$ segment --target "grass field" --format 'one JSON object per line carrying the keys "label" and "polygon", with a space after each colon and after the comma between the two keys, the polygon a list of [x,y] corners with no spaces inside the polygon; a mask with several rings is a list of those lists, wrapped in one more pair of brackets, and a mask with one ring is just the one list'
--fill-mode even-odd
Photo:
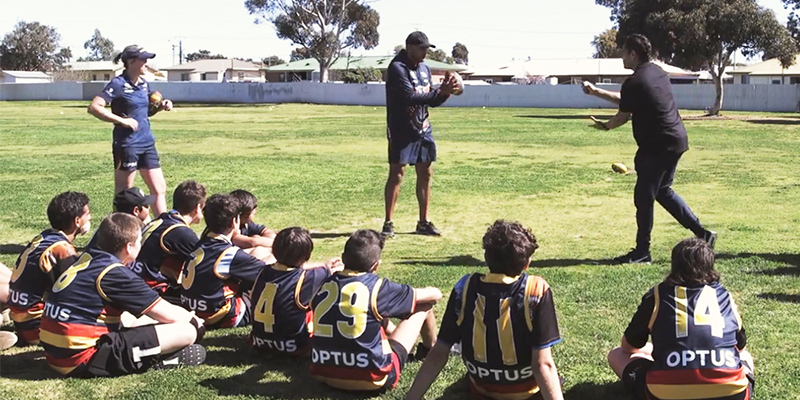
{"label": "grass field", "polygon": [[[435,166],[431,219],[444,231],[441,239],[402,234],[387,243],[380,275],[416,286],[435,285],[447,294],[461,275],[483,270],[480,240],[488,224],[499,218],[517,220],[532,228],[541,246],[534,256],[531,272],[543,276],[553,286],[563,342],[553,349],[567,399],[626,399],[623,388],[606,364],[605,355],[620,338],[643,293],[667,274],[670,247],[689,234],[657,206],[653,236],[654,264],[647,266],[610,266],[595,262],[624,253],[634,244],[635,226],[632,192],[635,175],[615,175],[610,168],[612,161],[632,165],[635,146],[628,126],[609,133],[588,128],[586,115],[611,115],[607,110],[463,109],[445,108],[431,112],[441,160]],[[383,187],[387,171],[384,108],[300,105],[180,106],[176,112],[158,114],[152,121],[170,192],[181,180],[194,179],[206,184],[212,194],[244,187],[260,197],[258,221],[272,227],[303,226],[315,233],[315,260],[339,255],[348,234],[359,228],[380,229],[383,216]],[[756,364],[757,400],[800,399],[800,232],[800,119],[775,120],[759,115],[750,120],[686,121],[691,149],[681,160],[674,187],[709,228],[719,232],[717,266],[740,307]],[[45,205],[54,195],[67,189],[88,193],[96,225],[112,206],[111,126],[86,115],[86,102],[0,102],[0,262],[13,265],[21,246],[46,227]],[[121,378],[86,380],[61,379],[47,368],[40,348],[11,349],[0,356],[0,396],[4,399],[165,399],[254,398],[319,399],[352,398],[308,379],[306,362],[256,356],[245,345],[246,328],[211,332],[206,338],[208,364],[199,368],[154,372]],[[462,399],[467,395],[461,360],[452,357],[427,398]],[[399,232],[412,232],[417,216],[413,171],[408,171],[394,221]],[[401,399],[410,385],[420,364],[410,364],[397,389],[381,398]]]}

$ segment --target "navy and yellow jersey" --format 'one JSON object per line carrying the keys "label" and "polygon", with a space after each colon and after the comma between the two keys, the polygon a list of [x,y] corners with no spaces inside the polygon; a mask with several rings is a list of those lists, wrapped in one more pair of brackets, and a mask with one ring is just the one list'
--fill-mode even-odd
{"label": "navy and yellow jersey", "polygon": [[676,286],[663,282],[653,288],[643,297],[642,302],[625,332],[625,338],[634,347],[641,348],[647,343],[648,335],[652,338],[654,364],[648,372],[646,380],[648,389],[654,396],[664,399],[692,399],[725,397],[740,393],[747,389],[748,380],[739,358],[739,350],[746,346],[746,337],[736,305],[728,291],[718,282],[707,285],[700,284]]}
{"label": "navy and yellow jersey", "polygon": [[141,147],[154,145],[155,139],[151,131],[148,113],[149,109],[149,95],[151,91],[150,86],[141,76],[138,84],[131,81],[128,74],[124,72],[112,79],[98,96],[104,99],[111,107],[112,113],[124,118],[134,118],[137,122],[139,127],[136,131],[124,126],[115,124],[113,131],[113,147]]}
{"label": "navy and yellow jersey", "polygon": [[473,389],[482,395],[491,398],[512,400],[529,398],[540,390],[533,374],[532,351],[551,347],[561,341],[551,288],[543,278],[523,273],[516,277],[492,273],[485,274],[464,275],[452,290],[437,339],[449,345],[462,342],[462,354]]}
{"label": "navy and yellow jersey", "polygon": [[17,260],[10,279],[8,304],[10,308],[10,313],[16,329],[20,337],[29,344],[37,344],[39,340],[39,325],[44,307],[44,294],[49,291],[56,277],[58,277],[65,263],[70,264],[76,257],[76,252],[68,237],[61,231],[48,229],[36,236],[26,247]]}
{"label": "navy and yellow jersey", "polygon": [[246,236],[251,237],[256,235],[263,236],[265,235],[267,230],[268,230],[266,226],[258,224],[253,221],[248,222],[248,223],[240,225],[240,233]]}
{"label": "navy and yellow jersey", "polygon": [[175,209],[163,214],[143,227],[141,250],[132,268],[139,275],[153,288],[158,288],[178,284],[181,266],[194,250],[198,240],[197,236],[187,223]]}
{"label": "navy and yellow jersey", "polygon": [[311,302],[324,280],[330,276],[330,270],[326,268],[317,268],[306,270],[288,267],[279,263],[266,266],[257,278],[252,291],[253,321],[251,344],[258,349],[288,353],[297,353],[307,349],[310,344],[310,334],[313,330],[311,322]]}
{"label": "navy and yellow jersey", "polygon": [[314,333],[312,337],[312,354],[311,375],[330,386],[347,390],[377,390],[383,388],[392,369],[392,350],[383,326],[384,320],[388,318],[407,319],[415,310],[416,299],[414,290],[411,286],[394,283],[371,273],[361,273],[345,270],[332,275],[324,282],[312,301],[312,309],[314,316]]}
{"label": "navy and yellow jersey", "polygon": [[211,232],[200,239],[184,265],[181,286],[181,303],[185,308],[195,311],[197,315],[205,320],[206,327],[228,327],[235,326],[239,311],[234,298],[251,289],[258,275],[266,265],[264,262],[248,254],[233,244],[228,236]]}
{"label": "navy and yellow jersey", "polygon": [[89,249],[56,280],[47,298],[41,324],[41,343],[44,348],[47,361],[55,370],[64,375],[68,374],[78,367],[88,362],[96,351],[96,343],[106,333],[119,330],[119,316],[125,310],[138,317],[150,311],[161,299],[141,278],[128,268],[121,264],[119,259],[113,255],[96,249]]}

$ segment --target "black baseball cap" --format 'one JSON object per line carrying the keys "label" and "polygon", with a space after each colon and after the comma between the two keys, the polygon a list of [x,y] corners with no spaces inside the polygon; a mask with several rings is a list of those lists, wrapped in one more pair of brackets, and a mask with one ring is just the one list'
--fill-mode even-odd
{"label": "black baseball cap", "polygon": [[149,206],[153,204],[155,200],[153,196],[146,196],[138,187],[134,187],[123,190],[116,194],[113,201],[114,208],[116,212],[132,213],[135,207],[145,205]]}
{"label": "black baseball cap", "polygon": [[406,45],[415,45],[423,47],[432,48],[436,48],[436,46],[430,43],[428,39],[427,35],[420,31],[415,31],[408,35],[406,39]]}
{"label": "black baseball cap", "polygon": [[121,60],[142,59],[150,59],[155,58],[156,54],[148,52],[142,47],[137,45],[130,45],[125,47],[120,56]]}

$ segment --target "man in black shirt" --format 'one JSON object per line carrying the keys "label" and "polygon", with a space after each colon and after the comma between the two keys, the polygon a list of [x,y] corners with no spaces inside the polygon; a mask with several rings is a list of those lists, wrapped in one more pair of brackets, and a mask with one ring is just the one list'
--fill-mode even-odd
{"label": "man in black shirt", "polygon": [[389,143],[389,159],[390,169],[385,188],[385,221],[381,233],[389,238],[395,235],[392,219],[406,165],[414,165],[417,176],[416,192],[419,205],[419,220],[415,233],[427,235],[439,236],[440,232],[428,218],[428,210],[431,186],[432,162],[436,160],[436,148],[429,119],[428,106],[436,107],[442,104],[448,99],[456,84],[454,79],[446,79],[438,89],[433,88],[431,69],[423,63],[428,48],[433,47],[424,33],[417,31],[410,34],[406,40],[406,49],[400,51],[390,64],[387,73],[386,86],[387,136]]}
{"label": "man in black shirt", "polygon": [[634,201],[637,211],[636,216],[638,229],[635,249],[613,260],[618,263],[649,263],[651,259],[650,250],[650,235],[653,224],[653,205],[656,200],[683,226],[713,247],[716,240],[716,233],[705,229],[684,201],[671,188],[677,164],[681,156],[688,148],[687,134],[674,101],[669,77],[661,68],[650,61],[651,45],[648,39],[641,35],[635,34],[626,38],[623,48],[622,57],[625,68],[634,70],[633,75],[624,82],[620,93],[600,89],[585,81],[582,89],[586,93],[620,105],[617,114],[605,123],[592,117],[598,129],[609,130],[622,126],[633,117],[633,135],[639,147],[634,161],[638,179],[634,191]]}

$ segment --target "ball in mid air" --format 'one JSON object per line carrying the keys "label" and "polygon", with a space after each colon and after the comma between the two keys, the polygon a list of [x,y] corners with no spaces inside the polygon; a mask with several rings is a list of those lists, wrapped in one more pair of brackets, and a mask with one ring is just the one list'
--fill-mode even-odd
{"label": "ball in mid air", "polygon": [[149,110],[148,114],[151,116],[162,110],[163,100],[162,94],[158,91],[155,91],[149,94]]}
{"label": "ball in mid air", "polygon": [[612,170],[617,173],[623,174],[627,174],[628,173],[628,169],[624,164],[620,163],[613,163],[611,166]]}

